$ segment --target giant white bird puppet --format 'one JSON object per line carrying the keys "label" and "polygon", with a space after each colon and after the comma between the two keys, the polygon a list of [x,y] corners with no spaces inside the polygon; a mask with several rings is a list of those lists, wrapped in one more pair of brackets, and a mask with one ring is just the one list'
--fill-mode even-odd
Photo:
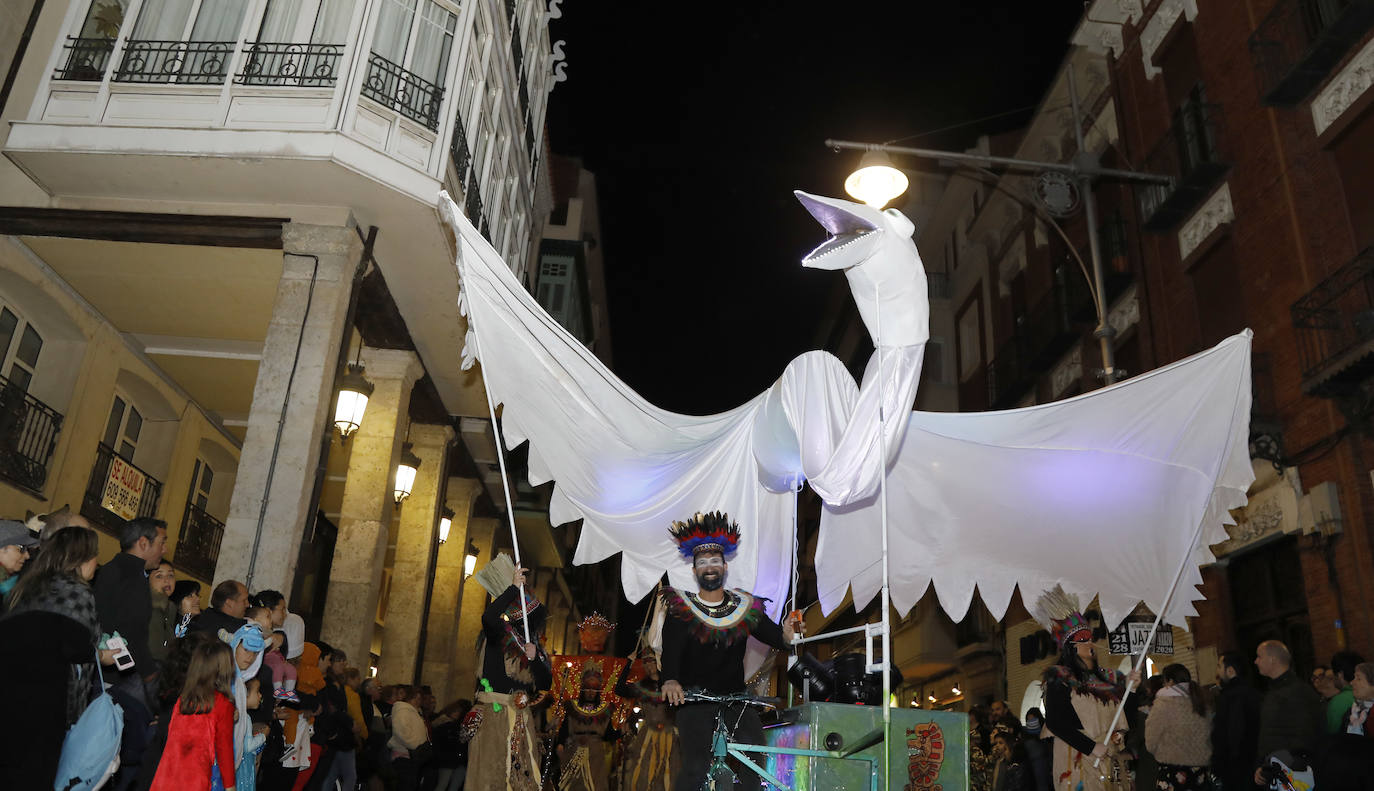
{"label": "giant white bird puppet", "polygon": [[[805,481],[825,502],[815,562],[821,607],[828,613],[852,590],[855,607],[862,607],[881,589],[881,525],[877,500],[880,469],[887,472],[892,603],[905,614],[932,584],[944,609],[957,622],[969,608],[975,588],[993,615],[1001,619],[1016,585],[1028,603],[1057,585],[1086,602],[1096,595],[1105,619],[1114,626],[1143,599],[1176,625],[1193,612],[1200,565],[1211,560],[1208,545],[1224,540],[1229,509],[1243,505],[1252,476],[1247,444],[1250,394],[1248,330],[1190,358],[1067,401],[986,414],[912,412],[928,331],[929,306],[924,269],[912,239],[913,225],[901,212],[797,192],[798,199],[830,236],[802,260],[803,266],[843,271],[876,348],[860,383],[827,351],[811,351],[793,360],[769,389],[731,411],[705,417],[668,413],[639,397],[542,309],[446,194],[439,211],[455,232],[461,286],[460,309],[470,322],[463,365],[480,356],[488,393],[504,407],[502,426],[508,448],[529,440],[529,482],[555,481],[549,518],[555,524],[584,520],[574,563],[594,563],[620,552],[624,594],[638,601],[667,573],[673,585],[690,586],[692,575],[669,538],[668,525],[698,511],[723,510],[742,525],[745,537],[730,567],[731,584],[771,599],[770,614],[777,617],[787,594],[793,558],[795,490]],[[682,377],[711,377],[714,358],[748,352],[747,338],[735,349],[708,350],[682,363]]]}

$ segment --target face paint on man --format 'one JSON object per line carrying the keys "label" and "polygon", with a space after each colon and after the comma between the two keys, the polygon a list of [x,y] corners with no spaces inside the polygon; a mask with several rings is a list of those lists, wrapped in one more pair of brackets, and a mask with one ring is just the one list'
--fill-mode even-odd
{"label": "face paint on man", "polygon": [[728,565],[720,553],[704,553],[694,558],[694,574],[699,587],[704,591],[713,591],[718,590],[723,586]]}

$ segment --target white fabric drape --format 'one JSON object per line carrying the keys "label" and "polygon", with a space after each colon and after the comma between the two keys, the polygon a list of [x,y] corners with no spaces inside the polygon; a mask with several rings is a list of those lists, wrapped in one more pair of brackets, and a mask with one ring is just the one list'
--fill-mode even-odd
{"label": "white fabric drape", "polygon": [[258,42],[277,43],[291,43],[295,41],[295,34],[301,15],[304,0],[269,0],[257,38]]}
{"label": "white fabric drape", "polygon": [[189,40],[205,42],[233,42],[239,39],[248,3],[243,0],[202,0]]}
{"label": "white fabric drape", "polygon": [[410,34],[417,0],[380,0],[379,16],[372,44],[372,51],[398,65],[403,64]]}
{"label": "white fabric drape", "polygon": [[421,17],[411,58],[410,71],[438,85],[444,85],[448,56],[452,48],[454,32],[457,20],[456,16],[432,2],[425,2],[421,9]]}
{"label": "white fabric drape", "polygon": [[180,41],[185,34],[192,7],[192,0],[145,0],[130,38],[138,40],[161,40]]}
{"label": "white fabric drape", "polygon": [[[880,381],[876,351],[860,384],[827,352],[811,352],[792,361],[772,388],[730,412],[701,417],[672,414],[642,400],[544,312],[445,194],[439,209],[456,233],[462,285],[460,308],[479,332],[484,380],[496,402],[505,404],[503,427],[508,448],[530,439],[529,473],[532,484],[556,480],[549,517],[554,524],[584,520],[574,563],[593,563],[620,552],[624,593],[633,601],[648,594],[665,571],[673,585],[690,585],[690,568],[680,560],[666,530],[670,522],[703,510],[725,510],[745,528],[744,541],[730,566],[730,584],[771,599],[770,614],[779,615],[792,563],[793,487],[803,478],[826,500],[816,561],[821,606],[832,611],[852,585],[856,607],[864,606],[881,586],[877,437],[879,399],[886,401],[891,576],[893,604],[907,612],[933,582],[943,608],[956,620],[962,617],[976,587],[999,618],[1015,585],[1028,603],[1057,583],[1086,600],[1099,593],[1104,616],[1113,625],[1141,600],[1159,607],[1185,555],[1191,563],[1165,620],[1180,625],[1197,598],[1198,564],[1211,558],[1206,547],[1223,538],[1228,509],[1242,505],[1252,476],[1248,454],[1249,331],[1187,360],[1064,402],[1005,412],[958,414],[909,412],[920,370],[927,317],[923,274],[918,295],[895,316],[884,302],[882,324],[911,327],[909,346],[884,346]],[[682,376],[710,376],[709,361]],[[478,350],[469,336],[465,362]]]}
{"label": "white fabric drape", "polygon": [[349,41],[348,35],[355,7],[356,0],[321,0],[319,9],[311,35],[311,43],[343,45]]}

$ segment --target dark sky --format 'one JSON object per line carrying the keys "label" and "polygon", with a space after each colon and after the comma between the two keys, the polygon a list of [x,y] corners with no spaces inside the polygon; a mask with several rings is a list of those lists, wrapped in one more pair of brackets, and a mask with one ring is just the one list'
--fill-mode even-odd
{"label": "dark sky", "polygon": [[[826,138],[884,142],[1038,104],[1068,46],[1068,39],[1083,10],[1082,0],[829,2],[630,3],[605,0],[565,0],[562,19],[551,21],[551,40],[565,39],[568,80],[552,91],[549,113],[550,141],[555,153],[580,156],[597,177],[616,373],[653,403],[674,411],[703,415],[737,406],[770,385],[794,356],[811,348],[827,295],[841,274],[803,270],[798,260],[825,236],[792,196],[792,188],[843,197],[843,177],[858,162],[855,153],[836,154],[822,145]],[[910,145],[963,149],[981,133],[1013,130],[1030,118],[1029,111],[916,139]]]}

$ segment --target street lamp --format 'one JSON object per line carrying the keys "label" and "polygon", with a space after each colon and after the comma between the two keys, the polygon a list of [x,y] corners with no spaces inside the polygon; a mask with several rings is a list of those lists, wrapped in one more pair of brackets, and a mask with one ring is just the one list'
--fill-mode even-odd
{"label": "street lamp", "polygon": [[412,451],[412,443],[407,442],[402,445],[402,452],[395,476],[394,494],[395,502],[399,505],[410,496],[421,461]]}
{"label": "street lamp", "polygon": [[468,542],[466,553],[464,560],[464,578],[470,577],[475,571],[479,550],[472,542]]}
{"label": "street lamp", "polygon": [[866,152],[862,157],[859,168],[848,176],[845,181],[845,189],[848,194],[880,211],[889,202],[906,191],[909,185],[907,176],[893,165],[889,156],[883,150],[873,149]]}
{"label": "street lamp", "polygon": [[359,428],[369,399],[374,390],[374,385],[364,377],[365,369],[361,363],[349,363],[346,368],[346,372],[338,382],[338,394],[334,419],[334,424],[339,430],[343,441]]}
{"label": "street lamp", "polygon": [[[834,140],[825,141],[826,146],[837,151],[841,149],[862,150],[865,154],[859,168],[846,181],[846,191],[873,206],[869,198],[877,199],[881,193],[856,192],[849,184],[866,182],[866,174],[875,167],[869,158],[872,154],[895,153],[947,163],[970,165],[983,170],[990,166],[1037,173],[1059,173],[1071,177],[1082,197],[1091,258],[1091,272],[1088,276],[1090,289],[1093,293],[1098,322],[1094,335],[1100,341],[1104,380],[1107,386],[1117,381],[1120,372],[1116,369],[1112,341],[1115,331],[1107,322],[1103,266],[1101,257],[1096,202],[1092,190],[1093,181],[1104,177],[1140,183],[1172,185],[1174,180],[1166,176],[1101,167],[1096,156],[1085,148],[1082,119],[1074,74],[1071,68],[1067,74],[1074,130],[1078,153],[1069,163],[1048,162],[978,154]],[[900,189],[888,198],[901,194]]]}
{"label": "street lamp", "polygon": [[446,542],[451,528],[452,519],[455,513],[452,509],[445,506],[442,510],[438,528],[438,543],[442,545]]}

